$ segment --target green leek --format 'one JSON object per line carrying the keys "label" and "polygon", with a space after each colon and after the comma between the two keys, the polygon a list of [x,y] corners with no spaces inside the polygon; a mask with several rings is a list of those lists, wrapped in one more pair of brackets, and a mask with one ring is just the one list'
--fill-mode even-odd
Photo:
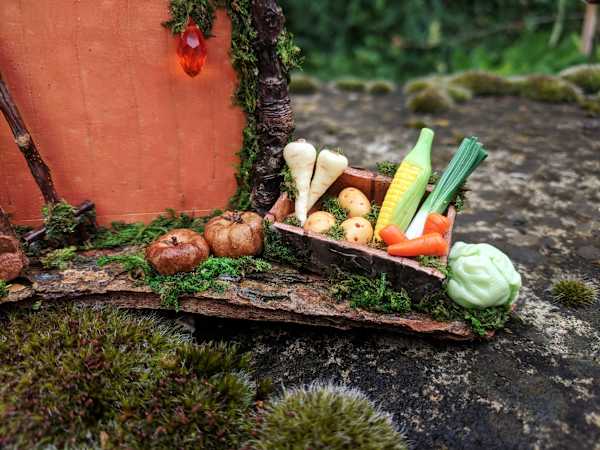
{"label": "green leek", "polygon": [[429,213],[438,213],[443,214],[450,203],[454,198],[457,192],[469,176],[482,161],[487,157],[487,153],[477,139],[473,137],[464,139],[442,176],[413,219],[406,233],[407,239],[411,239],[421,236]]}

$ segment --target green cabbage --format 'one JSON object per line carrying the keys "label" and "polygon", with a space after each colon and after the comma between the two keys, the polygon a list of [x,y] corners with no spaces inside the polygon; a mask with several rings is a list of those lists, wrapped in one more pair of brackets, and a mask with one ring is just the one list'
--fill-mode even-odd
{"label": "green cabbage", "polygon": [[484,308],[511,304],[516,300],[522,284],[520,275],[515,269],[510,259],[503,252],[488,244],[469,244],[458,242],[453,246],[449,256],[448,262],[450,269],[450,276],[447,286],[448,295],[457,303],[466,308]]}

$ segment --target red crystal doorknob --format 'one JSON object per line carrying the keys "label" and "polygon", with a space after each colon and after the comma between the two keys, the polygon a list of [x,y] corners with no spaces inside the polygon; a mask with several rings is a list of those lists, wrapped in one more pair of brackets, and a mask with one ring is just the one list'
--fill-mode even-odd
{"label": "red crystal doorknob", "polygon": [[207,50],[205,40],[202,32],[194,21],[191,18],[186,28],[179,38],[177,52],[180,63],[183,69],[189,76],[194,77],[200,72],[206,60],[207,54]]}

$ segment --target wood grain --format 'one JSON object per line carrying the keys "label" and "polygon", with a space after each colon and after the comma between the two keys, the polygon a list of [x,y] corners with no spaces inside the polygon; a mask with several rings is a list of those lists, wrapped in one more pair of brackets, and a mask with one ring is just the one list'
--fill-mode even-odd
{"label": "wood grain", "polygon": [[[176,55],[176,39],[160,24],[168,17],[168,1],[143,2],[108,0],[100,2],[74,2],[70,0],[45,0],[43,8],[34,0],[5,0],[0,3],[0,65],[6,82],[39,148],[52,172],[57,191],[73,205],[92,198],[96,204],[99,222],[104,225],[114,220],[149,221],[167,208],[203,215],[217,207],[224,207],[236,188],[235,173],[236,153],[241,147],[245,115],[231,103],[237,80],[229,58],[231,23],[224,11],[218,10],[212,37],[208,42],[208,58],[202,74],[192,79],[180,68]],[[0,126],[0,203],[18,224],[39,225],[42,198],[13,139],[8,126],[2,122]]]}

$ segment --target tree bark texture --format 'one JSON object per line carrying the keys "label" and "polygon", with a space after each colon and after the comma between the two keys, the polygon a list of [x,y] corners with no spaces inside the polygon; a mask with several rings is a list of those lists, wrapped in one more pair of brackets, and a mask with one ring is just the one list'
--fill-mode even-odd
{"label": "tree bark texture", "polygon": [[[323,326],[347,330],[354,329],[375,329],[416,334],[443,339],[465,341],[477,339],[468,325],[462,322],[437,322],[427,315],[412,313],[406,315],[384,314],[352,308],[348,302],[341,302],[331,297],[327,280],[318,276],[305,274],[283,266],[274,265],[270,272],[254,274],[238,279],[227,278],[227,288],[223,291],[210,291],[185,296],[180,299],[180,311],[205,316],[241,320],[289,323],[313,326]],[[113,264],[100,268],[93,262],[99,254],[112,254],[106,251],[96,252],[83,252],[68,271],[49,271],[33,267],[25,273],[32,283],[26,286],[14,285],[9,295],[0,299],[0,306],[12,304],[28,304],[41,300],[46,303],[68,300],[91,304],[108,304],[127,309],[164,309],[159,296],[129,276],[119,265]],[[494,336],[491,331],[486,338]]]}
{"label": "tree bark texture", "polygon": [[287,75],[277,53],[277,41],[283,29],[285,20],[283,13],[275,0],[254,0],[252,9],[253,21],[257,33],[256,48],[259,69],[258,104],[257,108],[258,118],[258,135],[260,148],[253,170],[252,206],[256,210],[265,214],[278,198],[282,179],[280,175],[284,165],[283,154],[283,149],[288,142],[294,128],[293,118],[287,80]]}
{"label": "tree bark texture", "polygon": [[61,199],[55,189],[51,176],[50,170],[42,158],[30,134],[27,129],[16,105],[13,100],[0,72],[0,109],[9,125],[15,138],[16,143],[26,160],[33,177],[38,185],[46,203],[58,203]]}

